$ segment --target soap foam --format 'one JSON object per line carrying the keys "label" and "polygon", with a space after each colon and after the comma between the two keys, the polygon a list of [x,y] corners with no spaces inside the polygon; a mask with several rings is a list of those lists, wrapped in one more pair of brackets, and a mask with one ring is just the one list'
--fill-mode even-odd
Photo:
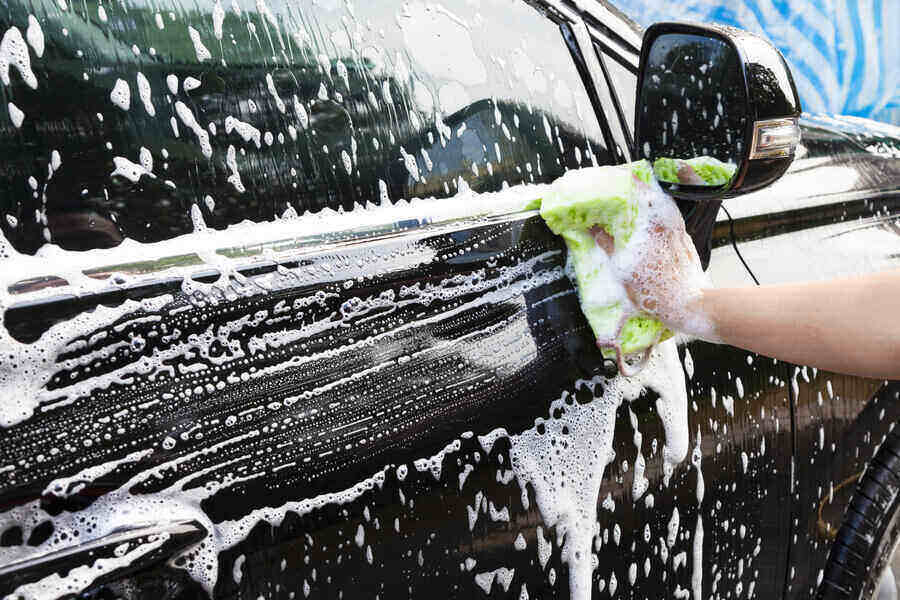
{"label": "soap foam", "polygon": [[149,116],[154,117],[156,114],[155,108],[152,102],[152,92],[150,84],[147,78],[142,72],[138,72],[136,78],[137,86],[140,98],[145,110]]}
{"label": "soap foam", "polygon": [[209,159],[212,155],[212,148],[207,131],[198,123],[192,111],[181,101],[176,101],[175,106],[176,112],[184,125],[191,129],[197,138],[203,155]]}
{"label": "soap foam", "polygon": [[130,107],[131,97],[130,87],[127,82],[120,78],[116,80],[113,88],[110,93],[110,99],[113,104],[124,111],[128,111]]}
{"label": "soap foam", "polygon": [[694,244],[685,229],[684,221],[673,199],[664,192],[655,180],[648,184],[635,178],[636,198],[639,207],[635,230],[628,244],[614,252],[610,262],[622,286],[626,286],[631,303],[630,310],[637,314],[643,312],[655,316],[674,329],[715,341],[717,337],[713,326],[707,317],[696,312],[696,302],[703,289],[711,287],[711,280],[702,269]]}
{"label": "soap foam", "polygon": [[[591,542],[596,530],[598,496],[605,468],[615,456],[612,447],[616,413],[622,402],[635,400],[647,386],[654,389],[660,396],[657,406],[666,434],[666,444],[663,451],[666,484],[676,463],[683,461],[687,453],[687,394],[674,340],[658,344],[652,352],[646,368],[636,377],[619,376],[609,379],[600,376],[576,382],[575,390],[586,388],[592,392],[594,399],[586,404],[576,403],[568,392],[551,404],[549,414],[560,414],[558,418],[537,419],[534,428],[510,437],[512,466],[524,494],[526,484],[533,486],[538,507],[546,525],[555,528],[563,543],[561,557],[569,566],[571,600],[586,600],[590,597],[592,573],[595,567],[591,550]],[[542,538],[539,532],[538,549],[540,555]]]}
{"label": "soap foam", "polygon": [[194,47],[196,56],[198,62],[203,62],[210,59],[212,57],[211,53],[203,43],[199,33],[195,28],[189,26],[188,29],[189,36]]}
{"label": "soap foam", "polygon": [[28,47],[19,29],[14,26],[7,30],[0,41],[0,81],[9,87],[10,83],[9,67],[14,67],[19,73],[23,81],[32,89],[36,89],[38,85],[37,77],[32,70]]}
{"label": "soap foam", "polygon": [[33,14],[30,14],[28,18],[29,25],[26,31],[26,38],[38,58],[42,58],[45,48],[45,38],[40,23]]}
{"label": "soap foam", "polygon": [[9,336],[5,328],[0,328],[0,344],[8,354],[15,355],[15,360],[0,362],[0,428],[9,427],[30,418],[39,407],[52,400],[59,406],[71,401],[78,385],[69,388],[69,393],[46,389],[47,383],[60,366],[55,360],[68,349],[72,340],[94,331],[98,322],[111,322],[122,316],[141,310],[155,310],[172,300],[171,294],[138,302],[130,300],[115,308],[100,306],[91,313],[85,313],[53,326],[37,343],[29,344],[21,343]]}
{"label": "soap foam", "polygon": [[8,108],[10,119],[13,124],[16,128],[20,128],[23,122],[25,117],[25,113],[20,109],[12,102],[8,102]]}

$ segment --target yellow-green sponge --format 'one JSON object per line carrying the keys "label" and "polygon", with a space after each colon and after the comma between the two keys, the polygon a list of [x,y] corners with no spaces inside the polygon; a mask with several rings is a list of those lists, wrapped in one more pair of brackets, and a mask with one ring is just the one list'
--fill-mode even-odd
{"label": "yellow-green sponge", "polygon": [[[628,165],[599,167],[572,171],[553,183],[541,202],[540,212],[550,229],[565,240],[574,272],[582,310],[598,341],[612,339],[624,314],[622,303],[610,289],[617,284],[612,277],[605,256],[588,230],[595,225],[603,228],[614,239],[617,250],[625,246],[634,234],[639,207],[636,198],[636,179],[649,184],[654,171],[646,160],[641,160]],[[622,354],[634,354],[644,351],[655,342],[673,335],[661,322],[649,316],[638,314],[627,319],[615,341],[620,347]],[[604,356],[615,357],[615,351],[604,347]]]}

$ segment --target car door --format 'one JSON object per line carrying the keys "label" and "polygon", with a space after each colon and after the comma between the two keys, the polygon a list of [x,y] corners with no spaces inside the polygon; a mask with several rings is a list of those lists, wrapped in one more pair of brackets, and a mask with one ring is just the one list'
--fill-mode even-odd
{"label": "car door", "polygon": [[[563,247],[524,205],[567,169],[611,162],[611,151],[559,25],[526,3],[502,1],[446,8],[425,5],[312,3],[302,7],[211,3],[192,7],[73,5],[14,6],[6,38],[21,53],[6,94],[25,116],[6,123],[9,195],[4,199],[4,326],[1,567],[3,594],[33,598],[85,594],[143,597],[421,595],[465,596],[498,588],[510,593],[565,594],[569,581],[552,528],[543,527],[534,489],[516,484],[510,440],[524,433],[546,439],[534,420],[559,421],[564,406],[591,407],[604,391],[602,363],[564,271]],[[47,97],[61,89],[65,111]]]}

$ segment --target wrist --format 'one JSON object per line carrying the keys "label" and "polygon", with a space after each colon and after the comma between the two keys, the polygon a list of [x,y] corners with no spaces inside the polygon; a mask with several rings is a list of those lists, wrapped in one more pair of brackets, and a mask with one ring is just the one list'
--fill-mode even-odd
{"label": "wrist", "polygon": [[710,342],[719,343],[723,341],[717,328],[712,297],[716,291],[712,288],[699,288],[686,295],[681,303],[672,312],[670,318],[664,320],[667,326],[684,334]]}

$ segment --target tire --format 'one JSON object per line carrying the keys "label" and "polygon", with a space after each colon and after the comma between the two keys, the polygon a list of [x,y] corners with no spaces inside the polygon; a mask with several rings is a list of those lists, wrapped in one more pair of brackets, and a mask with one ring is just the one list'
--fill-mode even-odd
{"label": "tire", "polygon": [[890,432],[860,478],[852,499],[846,510],[843,523],[833,543],[816,598],[820,600],[867,600],[875,597],[883,569],[893,553],[900,535],[900,427]]}

